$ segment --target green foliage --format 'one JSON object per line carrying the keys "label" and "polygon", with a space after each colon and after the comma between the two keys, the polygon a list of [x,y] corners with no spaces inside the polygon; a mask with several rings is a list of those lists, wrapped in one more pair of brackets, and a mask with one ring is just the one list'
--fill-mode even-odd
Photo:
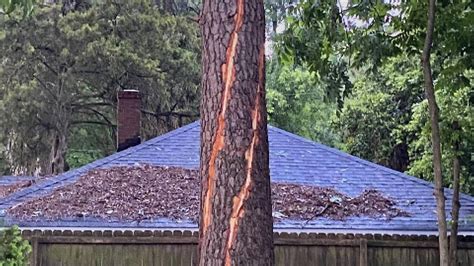
{"label": "green foliage", "polygon": [[365,80],[361,80],[357,81],[354,88],[354,93],[345,102],[338,120],[337,125],[342,136],[343,143],[343,148],[351,154],[388,166],[392,150],[396,143],[396,139],[392,138],[392,132],[397,126],[397,121],[391,117],[396,113],[396,106],[391,95],[377,89],[377,83],[370,80]]}
{"label": "green foliage", "polygon": [[[341,111],[337,125],[343,135],[343,146],[348,152],[369,160],[391,167],[396,168],[395,165],[401,162],[394,157],[395,148],[408,143],[411,136],[402,129],[411,119],[411,111],[412,105],[417,103],[423,99],[423,93],[421,72],[415,59],[404,55],[387,59],[385,64],[381,67],[377,73],[364,75],[362,71],[354,73],[353,78],[355,85],[353,94],[345,100],[343,109]],[[406,170],[402,168],[397,170]]]}
{"label": "green foliage", "polygon": [[33,12],[36,2],[36,0],[0,0],[0,13],[10,14],[16,10],[17,8],[21,10],[23,14],[23,17],[29,16]]}
{"label": "green foliage", "polygon": [[347,72],[348,63],[344,55],[345,51],[350,48],[345,42],[346,34],[344,27],[341,23],[342,18],[337,5],[337,1],[322,0],[324,1],[303,1],[294,8],[286,20],[285,29],[284,33],[276,37],[275,49],[281,62],[287,64],[306,65],[309,69],[315,73],[320,84],[325,84],[325,88],[324,92],[328,99],[333,101],[337,99],[341,101],[344,97],[350,93],[352,84],[350,83]]}
{"label": "green foliage", "polygon": [[277,60],[273,60],[268,63],[266,88],[267,92],[267,105],[270,123],[287,130],[314,140],[333,146],[338,145],[338,136],[331,130],[331,117],[335,116],[336,110],[336,103],[325,102],[325,87],[318,83],[315,73],[311,72],[305,67],[293,67],[279,64]]}
{"label": "green foliage", "polygon": [[286,18],[288,13],[292,13],[294,2],[293,0],[264,0],[265,15],[267,24],[267,33],[274,37],[277,32],[277,30],[281,23]]}
{"label": "green foliage", "polygon": [[111,154],[116,151],[114,144],[116,140],[114,130],[105,133],[102,127],[90,124],[79,127],[74,127],[71,131],[71,136],[70,143],[66,159],[69,168],[76,168]]}
{"label": "green foliage", "polygon": [[[305,0],[300,2],[287,19],[285,32],[277,38],[277,51],[280,61],[290,65],[308,65],[318,78],[315,82],[316,86],[327,85],[328,98],[334,100],[338,95],[343,103],[334,124],[337,132],[341,134],[342,147],[351,153],[384,165],[407,171],[411,174],[432,181],[431,143],[429,122],[423,91],[423,82],[420,63],[421,48],[423,44],[426,24],[427,1],[405,1],[392,5],[383,1],[350,1],[348,6],[337,5],[336,1]],[[432,60],[436,94],[441,117],[443,163],[445,185],[449,185],[452,178],[452,162],[454,154],[461,158],[461,176],[462,190],[473,194],[474,166],[473,147],[474,143],[473,106],[474,100],[472,75],[474,67],[474,31],[472,27],[474,20],[474,7],[472,1],[439,1]],[[459,151],[455,152],[452,147],[456,141],[460,142]],[[408,167],[400,167],[400,159],[405,160]],[[458,124],[462,130],[453,130],[453,124]]]}
{"label": "green foliage", "polygon": [[23,239],[20,231],[17,226],[13,226],[0,232],[0,266],[17,266],[26,265],[28,260],[28,255],[32,249],[28,241]]}
{"label": "green foliage", "polygon": [[[199,38],[197,25],[185,17],[167,15],[144,1],[133,1],[125,3],[101,4],[92,5],[88,8],[62,14],[61,6],[49,6],[38,8],[32,16],[26,19],[19,19],[13,16],[4,19],[0,41],[0,46],[4,52],[0,57],[0,140],[6,148],[7,159],[14,173],[29,174],[39,169],[46,174],[67,169],[67,164],[61,170],[61,163],[68,157],[70,166],[76,166],[97,156],[107,154],[114,150],[115,134],[116,92],[122,89],[138,89],[143,97],[143,129],[142,136],[146,139],[173,129],[197,117],[200,75]],[[87,152],[91,150],[99,151],[92,156]],[[75,150],[74,155],[68,156],[69,149]]]}
{"label": "green foliage", "polygon": [[5,155],[5,149],[1,143],[0,145],[0,176],[3,175],[5,175],[9,173],[7,157],[6,159]]}
{"label": "green foliage", "polygon": [[[464,192],[474,194],[474,159],[473,155],[474,147],[474,122],[473,91],[474,79],[473,70],[470,70],[471,74],[469,83],[453,91],[448,91],[454,87],[437,87],[439,88],[436,94],[440,111],[440,126],[442,135],[443,165],[444,184],[449,186],[452,174],[452,160],[455,155],[459,157],[461,162],[461,187]],[[410,154],[413,160],[409,170],[409,174],[422,177],[429,180],[433,180],[432,163],[432,156],[430,142],[430,130],[427,109],[427,101],[423,101],[413,107],[413,118],[404,128],[409,134],[413,134],[413,138],[410,144]],[[456,131],[452,128],[454,121],[462,126],[461,131]],[[454,141],[460,141],[460,149],[456,152],[453,148]]]}
{"label": "green foliage", "polygon": [[[433,180],[430,126],[428,116],[427,103],[424,99],[423,94],[422,74],[415,58],[403,55],[389,58],[376,75],[361,76],[355,75],[354,93],[346,100],[336,123],[342,135],[343,146],[348,152],[369,160],[392,167],[394,148],[401,144],[408,145],[409,165],[407,170],[409,174],[429,180]],[[441,86],[441,76],[438,76],[437,92],[438,106],[440,107],[443,153],[444,184],[449,186],[452,174],[453,146],[455,140],[461,140],[460,150],[457,155],[461,158],[461,182],[463,191],[473,193],[474,170],[472,166],[472,153],[474,140],[473,131],[474,127],[473,120],[474,114],[472,104],[472,75],[469,82],[462,86]],[[454,132],[451,125],[455,122],[463,126],[461,132]]]}

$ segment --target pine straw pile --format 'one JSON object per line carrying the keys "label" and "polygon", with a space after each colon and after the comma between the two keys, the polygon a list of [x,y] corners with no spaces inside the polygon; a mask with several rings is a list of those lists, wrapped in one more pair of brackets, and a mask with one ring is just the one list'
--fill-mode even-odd
{"label": "pine straw pile", "polygon": [[[145,165],[130,167],[119,167],[93,170],[83,176],[75,183],[55,190],[50,194],[16,206],[8,210],[9,214],[15,217],[28,220],[68,218],[81,217],[111,219],[117,219],[123,221],[138,221],[163,217],[170,218],[174,220],[187,220],[198,221],[199,205],[200,183],[198,171],[171,167],[160,167]],[[292,184],[272,183],[273,214],[276,219],[309,220],[319,217],[325,217],[333,219],[343,219],[350,216],[384,217],[388,219],[398,216],[407,216],[407,213],[397,208],[394,202],[374,190],[368,190],[357,197],[351,198],[332,189]]]}
{"label": "pine straw pile", "polygon": [[25,181],[20,181],[13,184],[5,185],[0,185],[0,199],[4,198],[12,194],[25,188],[27,188],[34,184],[36,182],[33,180],[27,180]]}
{"label": "pine straw pile", "polygon": [[14,183],[6,185],[0,185],[0,200],[14,193],[19,191],[30,187],[38,183],[40,183],[47,180],[52,177],[54,176],[50,175],[46,175],[48,176],[43,176],[35,177],[34,179],[26,180],[20,180]]}

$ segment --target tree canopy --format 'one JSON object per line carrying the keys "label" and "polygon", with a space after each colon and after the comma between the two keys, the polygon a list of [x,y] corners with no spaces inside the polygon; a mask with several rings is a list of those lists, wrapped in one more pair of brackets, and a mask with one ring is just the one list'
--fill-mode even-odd
{"label": "tree canopy", "polygon": [[[326,88],[327,101],[338,101],[338,112],[329,128],[338,133],[339,146],[352,154],[428,180],[433,180],[431,160],[430,127],[427,115],[427,105],[424,95],[420,59],[424,38],[427,3],[422,1],[402,1],[393,5],[382,1],[351,1],[346,7],[337,1],[313,1],[307,0],[299,3],[282,23],[286,25],[285,30],[276,39],[276,55],[282,63],[293,66],[306,65],[318,76],[313,86]],[[472,27],[474,20],[473,5],[471,1],[440,1],[432,53],[434,78],[441,118],[443,157],[445,186],[450,184],[452,159],[455,154],[461,157],[461,183],[464,191],[473,193],[474,174],[472,153],[474,140],[473,82],[472,78],[474,53],[473,49],[474,31]],[[308,126],[304,123],[297,123],[292,125],[295,133]],[[460,141],[459,151],[454,152],[452,147],[456,140]],[[453,124],[459,125],[459,129],[453,130]],[[282,116],[288,116],[285,111]],[[277,115],[273,112],[270,117]]]}
{"label": "tree canopy", "polygon": [[0,46],[2,50],[0,70],[1,137],[8,166],[13,173],[33,174],[36,170],[44,174],[63,172],[68,166],[67,158],[75,166],[112,152],[115,144],[115,110],[117,89],[138,89],[143,96],[143,135],[145,139],[173,129],[198,116],[199,52],[198,28],[185,17],[166,15],[151,5],[141,2],[133,2],[128,4],[94,5],[85,10],[63,14],[60,5],[40,7],[27,19],[12,16],[4,19],[1,33]]}
{"label": "tree canopy", "polygon": [[[4,51],[0,68],[2,112],[9,115],[2,118],[0,169],[6,172],[31,173],[37,165],[51,165],[55,153],[66,159],[66,167],[75,167],[114,151],[115,132],[115,94],[118,89],[130,88],[142,90],[144,96],[143,121],[145,139],[155,136],[198,118],[199,76],[199,37],[196,20],[201,1],[183,1],[133,2],[129,4],[103,4],[99,1],[92,1],[88,8],[62,13],[62,2],[56,7],[38,5],[28,19],[23,17],[22,1],[15,1],[18,11],[0,18],[4,26],[0,34],[0,42]],[[430,132],[419,57],[423,43],[427,4],[422,1],[404,1],[392,3],[381,1],[333,1],[327,0],[315,1],[269,0],[265,2],[268,47],[267,60],[267,97],[270,123],[314,140],[343,149],[352,154],[428,180],[432,180]],[[472,151],[474,147],[473,97],[473,4],[469,1],[439,1],[432,55],[433,73],[440,112],[445,186],[450,184],[452,158],[457,154],[461,160],[461,182],[463,191],[473,193],[474,167]],[[66,152],[53,152],[58,135],[65,135]],[[67,104],[55,105],[54,94]],[[455,152],[452,145],[460,140],[459,149]]]}

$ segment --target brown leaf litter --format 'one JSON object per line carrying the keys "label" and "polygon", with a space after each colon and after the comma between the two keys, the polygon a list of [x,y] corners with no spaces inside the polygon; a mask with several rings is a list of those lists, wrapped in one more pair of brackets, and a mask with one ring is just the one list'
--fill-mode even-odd
{"label": "brown leaf litter", "polygon": [[23,181],[17,182],[13,184],[8,185],[4,185],[0,186],[0,199],[9,196],[9,195],[28,187],[31,186],[32,182],[33,181],[29,180],[27,181]]}
{"label": "brown leaf litter", "polygon": [[[188,220],[197,221],[199,213],[200,180],[198,171],[173,167],[159,167],[147,165],[141,165],[132,167],[123,166],[106,169],[99,169],[93,170],[82,176],[73,184],[56,189],[50,194],[21,204],[9,209],[8,213],[15,217],[28,220],[40,218],[51,219],[81,217],[112,219],[118,219],[124,221],[138,221],[163,217],[175,220]],[[275,219],[310,220],[320,216],[339,220],[352,216],[382,217],[388,219],[399,216],[409,216],[406,212],[397,208],[395,203],[375,190],[367,190],[357,197],[352,198],[333,189],[304,185],[280,183],[272,183],[273,214]]]}
{"label": "brown leaf litter", "polygon": [[42,177],[37,177],[33,179],[29,180],[21,180],[11,184],[5,185],[0,185],[0,199],[2,199],[14,193],[29,187],[35,184],[46,180],[52,176],[40,176]]}
{"label": "brown leaf litter", "polygon": [[34,180],[27,180],[25,181],[20,181],[13,184],[5,185],[0,185],[0,199],[9,196],[9,195],[28,187],[30,187],[33,183],[34,185]]}

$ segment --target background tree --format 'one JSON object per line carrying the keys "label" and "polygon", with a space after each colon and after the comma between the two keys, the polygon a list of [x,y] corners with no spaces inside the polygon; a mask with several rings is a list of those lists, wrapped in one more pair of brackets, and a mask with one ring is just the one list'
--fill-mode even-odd
{"label": "background tree", "polygon": [[200,168],[202,183],[200,224],[200,265],[274,265],[273,247],[273,226],[271,206],[267,125],[267,117],[265,101],[265,26],[263,0],[257,1],[247,1],[239,0],[226,2],[209,0],[204,2],[201,20],[203,44],[203,66],[201,116],[201,164]]}
{"label": "background tree", "polygon": [[198,117],[199,52],[197,27],[184,17],[164,15],[158,10],[143,2],[133,2],[128,4],[94,5],[87,9],[62,14],[61,5],[41,7],[28,19],[18,19],[13,16],[5,19],[0,44],[3,51],[0,62],[0,99],[2,116],[0,126],[4,153],[11,172],[18,174],[32,174],[39,169],[41,174],[58,173],[68,168],[65,160],[69,158],[74,167],[115,151],[115,119],[116,91],[122,89],[139,89],[143,95],[144,109],[142,136],[146,139],[164,133]]}
{"label": "background tree", "polygon": [[278,28],[282,26],[283,22],[287,16],[292,10],[297,1],[295,0],[265,0],[264,4],[267,27],[267,34],[272,36],[276,36]]}
{"label": "background tree", "polygon": [[[427,2],[419,1],[403,1],[392,4],[381,1],[351,1],[347,7],[339,6],[338,11],[340,20],[329,20],[331,12],[329,7],[336,4],[332,1],[303,1],[296,8],[293,16],[301,20],[289,20],[288,30],[283,35],[278,52],[285,56],[290,55],[294,57],[293,62],[301,61],[316,66],[328,58],[323,51],[330,51],[330,54],[339,54],[335,51],[321,49],[322,40],[329,40],[329,47],[338,47],[351,70],[345,73],[358,92],[346,95],[341,113],[336,119],[336,125],[343,128],[350,122],[355,126],[342,131],[343,146],[351,152],[397,169],[400,164],[391,165],[393,155],[399,154],[397,148],[408,149],[408,173],[430,180],[438,179],[433,175],[431,130],[427,101],[422,97],[422,70],[418,62],[411,59],[421,57],[421,50],[426,36]],[[473,32],[471,26],[473,22],[472,3],[468,1],[440,1],[431,53],[433,82],[436,86],[436,96],[440,111],[440,126],[442,150],[441,163],[446,166],[443,173],[443,185],[451,185],[456,189],[460,180],[462,190],[470,191],[473,178],[472,166],[472,118],[474,113],[472,107],[472,78]],[[323,30],[331,25],[331,21],[338,23],[343,27],[344,34],[335,35]],[[316,33],[303,36],[305,45],[301,45],[296,48],[292,40],[300,38],[298,32],[310,32],[312,29]],[[381,145],[373,151],[364,150],[369,140],[375,136]],[[380,123],[372,135],[358,124],[372,125],[375,121]],[[456,199],[453,203],[453,225],[456,224]],[[310,11],[314,9],[321,10],[321,15]],[[456,230],[453,226],[451,235],[455,236]],[[322,35],[327,37],[310,38],[314,36]],[[314,14],[315,19],[304,14]],[[381,106],[388,106],[385,111]]]}
{"label": "background tree", "polygon": [[266,84],[267,96],[267,106],[270,119],[269,120],[270,124],[331,146],[339,145],[339,135],[335,132],[331,122],[336,115],[337,106],[334,102],[326,101],[325,84],[319,82],[316,73],[309,71],[307,67],[303,66],[291,66],[279,63],[277,59],[271,59],[267,65],[267,80]]}
{"label": "background tree", "polygon": [[36,3],[36,1],[34,0],[0,0],[0,14],[10,14],[16,10],[16,9],[20,9],[22,12],[24,17],[30,15],[33,10]]}
{"label": "background tree", "polygon": [[328,100],[331,101],[337,100],[341,104],[344,97],[350,93],[352,85],[349,79],[348,72],[348,63],[344,55],[349,46],[346,41],[347,39],[347,34],[342,23],[342,15],[339,11],[337,1],[322,0],[324,1],[302,1],[292,9],[285,21],[284,32],[275,38],[275,49],[279,58],[282,63],[293,65],[304,65],[316,74],[319,86],[324,86],[324,91]]}
{"label": "background tree", "polygon": [[[325,69],[327,58],[337,58],[337,61],[345,62],[346,66],[335,71],[349,83],[327,82],[317,78],[316,85],[326,85],[329,92],[328,100],[333,102],[342,91],[348,92],[339,103],[340,111],[334,119],[335,132],[343,133],[341,147],[354,154],[428,180],[434,180],[430,158],[432,153],[429,138],[430,133],[423,92],[423,77],[419,64],[420,48],[423,43],[426,12],[426,2],[402,2],[394,5],[376,1],[352,1],[352,5],[344,7],[331,1],[301,1],[288,16],[286,30],[277,39],[275,51],[283,63],[312,65],[316,74],[332,77]],[[461,139],[459,152],[461,165],[461,190],[471,192],[474,176],[471,152],[474,140],[471,133],[473,128],[472,89],[472,41],[473,36],[471,3],[461,1],[453,3],[441,2],[437,23],[438,32],[433,50],[433,75],[438,86],[437,96],[441,111],[441,130],[443,134],[443,165],[449,165],[443,175],[444,185],[451,185],[452,155],[452,122],[459,121],[460,129],[456,135]],[[383,93],[389,108],[381,108],[381,104],[370,105],[362,102],[374,97],[371,93]],[[369,151],[364,148],[374,134],[381,137],[378,142],[382,144]],[[372,122],[386,125],[374,128],[373,135],[365,130]],[[306,125],[294,123],[295,131]],[[327,27],[339,29],[331,33]],[[353,85],[358,92],[351,93]]]}
{"label": "background tree", "polygon": [[[376,73],[364,73],[364,71],[354,71],[351,78],[354,83],[353,93],[345,99],[343,106],[335,122],[338,131],[342,136],[342,147],[350,153],[402,172],[411,168],[410,163],[417,159],[415,154],[409,154],[411,143],[417,140],[419,127],[411,131],[408,125],[414,118],[412,111],[413,107],[423,100],[422,77],[418,60],[405,54],[388,58],[384,64],[380,66]],[[419,121],[415,124],[419,126]]]}

